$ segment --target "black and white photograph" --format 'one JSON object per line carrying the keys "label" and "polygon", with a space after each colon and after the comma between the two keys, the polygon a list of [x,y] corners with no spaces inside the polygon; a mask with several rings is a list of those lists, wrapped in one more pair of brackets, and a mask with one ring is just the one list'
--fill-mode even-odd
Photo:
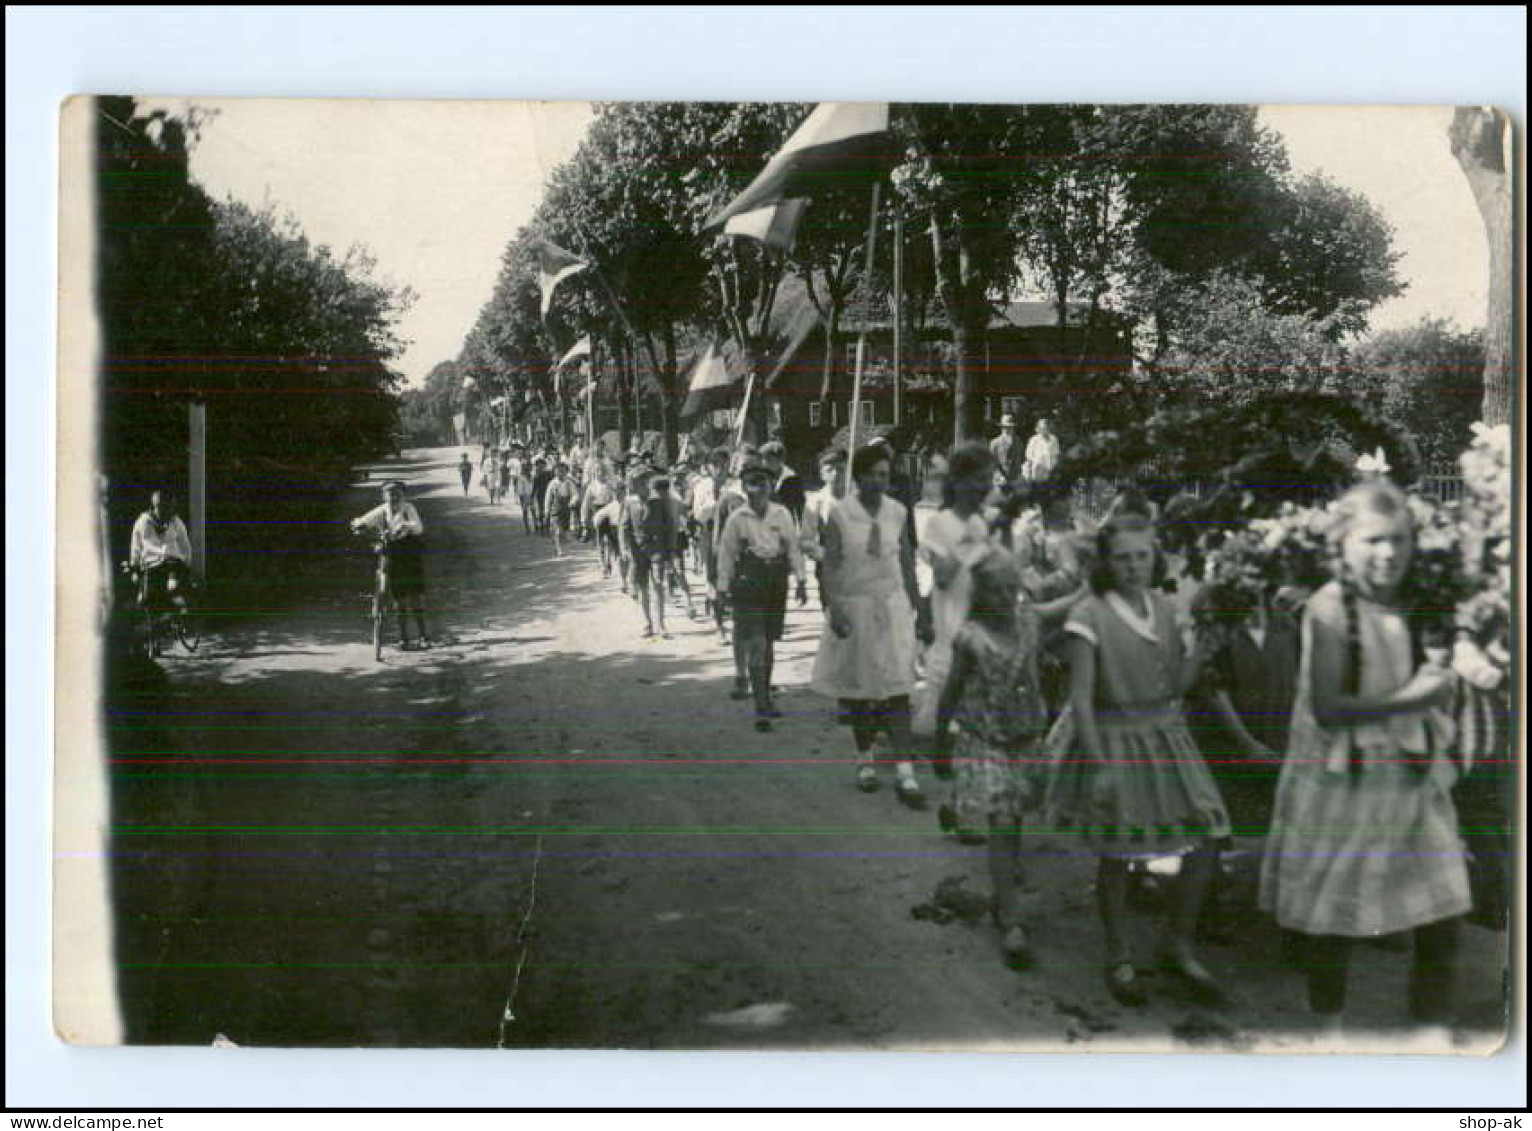
{"label": "black and white photograph", "polygon": [[199,97],[81,94],[60,107],[59,625],[54,794],[54,1020],[68,1043],[287,1048],[1495,1054],[1513,1025],[1521,804],[1513,441],[1518,415],[1511,120],[1494,106],[1071,102],[539,102]]}

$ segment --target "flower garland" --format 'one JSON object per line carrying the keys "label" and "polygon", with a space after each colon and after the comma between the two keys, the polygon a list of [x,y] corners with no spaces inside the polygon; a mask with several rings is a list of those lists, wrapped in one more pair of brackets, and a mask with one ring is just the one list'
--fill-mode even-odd
{"label": "flower garland", "polygon": [[[1414,554],[1401,603],[1410,609],[1424,643],[1437,648],[1449,643],[1455,631],[1467,632],[1479,646],[1508,651],[1510,622],[1512,548],[1510,535],[1512,515],[1509,428],[1475,425],[1473,443],[1461,459],[1465,491],[1462,499],[1440,504],[1415,492],[1405,492],[1415,528]],[[1222,612],[1235,615],[1288,586],[1311,591],[1336,574],[1335,550],[1326,537],[1336,518],[1333,503],[1323,506],[1281,505],[1273,517],[1252,519],[1244,525],[1204,536],[1205,619],[1217,619]],[[1379,452],[1358,461],[1361,476],[1385,474],[1388,466]]]}

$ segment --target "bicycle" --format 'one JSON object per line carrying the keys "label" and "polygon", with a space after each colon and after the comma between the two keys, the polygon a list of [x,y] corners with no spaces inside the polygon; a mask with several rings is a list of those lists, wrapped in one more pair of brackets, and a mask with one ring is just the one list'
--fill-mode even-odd
{"label": "bicycle", "polygon": [[150,571],[134,567],[130,562],[124,562],[121,569],[133,579],[139,628],[136,641],[148,659],[157,659],[172,640],[178,641],[187,654],[195,653],[202,639],[202,623],[193,603],[196,587],[189,569],[180,570],[183,581],[176,589],[182,599],[179,603],[169,598],[168,590],[150,584]]}
{"label": "bicycle", "polygon": [[376,662],[382,661],[384,622],[388,600],[392,596],[389,584],[389,535],[370,535],[367,531],[353,529],[354,536],[368,538],[375,559],[374,582],[371,607],[372,627],[372,637]]}

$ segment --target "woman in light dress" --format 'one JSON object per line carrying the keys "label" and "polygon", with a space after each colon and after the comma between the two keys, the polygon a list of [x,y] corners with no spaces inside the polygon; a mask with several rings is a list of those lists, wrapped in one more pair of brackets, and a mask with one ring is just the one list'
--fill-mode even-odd
{"label": "woman in light dress", "polygon": [[887,495],[892,468],[886,448],[871,444],[854,454],[851,471],[857,489],[834,505],[821,536],[830,623],[822,635],[811,682],[815,691],[838,700],[839,721],[852,727],[858,755],[857,784],[866,793],[879,788],[873,747],[882,738],[891,746],[899,800],[913,808],[924,808],[924,797],[914,772],[909,698],[915,687],[916,635],[930,639],[929,619],[920,613],[912,544],[907,532],[905,507]]}

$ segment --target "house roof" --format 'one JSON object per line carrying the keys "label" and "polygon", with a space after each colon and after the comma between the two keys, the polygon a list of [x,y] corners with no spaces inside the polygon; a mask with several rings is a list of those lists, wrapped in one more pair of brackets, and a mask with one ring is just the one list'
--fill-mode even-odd
{"label": "house roof", "polygon": [[[1012,300],[1001,310],[993,310],[987,328],[992,330],[1012,328],[1031,329],[1050,329],[1057,326],[1057,304],[1051,300]],[[851,314],[842,319],[841,327],[844,331],[853,332],[864,329],[871,331],[892,329],[892,318],[880,308],[876,317],[864,322]],[[1083,326],[1090,318],[1090,304],[1082,302],[1072,302],[1067,305],[1067,325],[1074,327]],[[1120,320],[1120,316],[1110,311],[1098,308],[1096,312],[1097,329],[1107,329]]]}

